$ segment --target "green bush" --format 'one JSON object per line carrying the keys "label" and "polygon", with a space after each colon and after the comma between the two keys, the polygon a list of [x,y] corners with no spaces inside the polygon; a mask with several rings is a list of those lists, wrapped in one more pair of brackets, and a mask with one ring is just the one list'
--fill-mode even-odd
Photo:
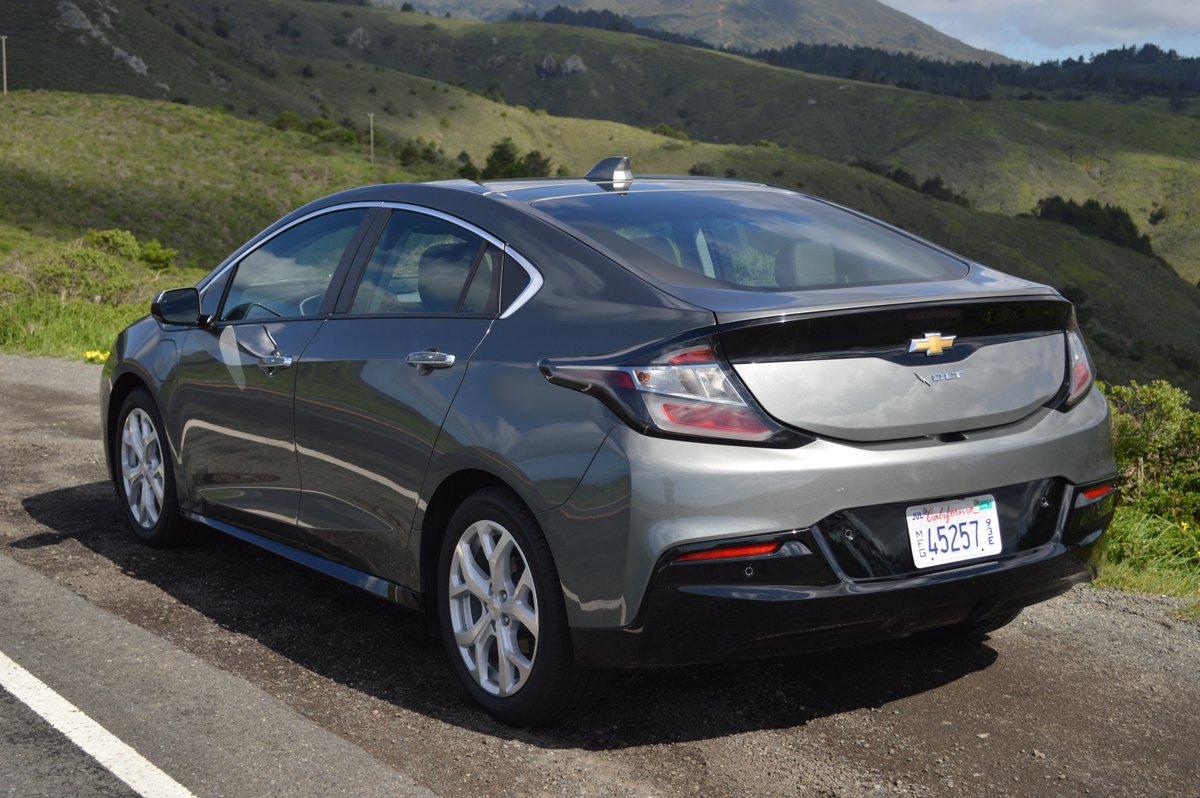
{"label": "green bush", "polygon": [[141,244],[131,232],[117,229],[90,231],[78,240],[47,246],[30,255],[13,254],[0,264],[0,349],[32,354],[78,357],[88,350],[106,350],[120,329],[147,311],[149,300],[160,287],[193,283],[201,272],[175,268],[176,251],[153,239]]}
{"label": "green bush", "polygon": [[546,177],[552,173],[552,163],[549,157],[545,157],[536,149],[523,154],[509,136],[494,143],[482,171],[482,178],[487,179],[502,179],[532,177]]}
{"label": "green bush", "polygon": [[680,122],[674,122],[669,124],[665,123],[660,123],[650,128],[650,132],[677,140],[690,141],[690,136]]}
{"label": "green bush", "polygon": [[155,271],[164,271],[174,267],[178,253],[177,249],[167,247],[156,239],[152,239],[142,245],[139,260],[146,266]]}
{"label": "green bush", "polygon": [[1113,412],[1114,453],[1120,474],[1125,502],[1145,513],[1159,515],[1175,521],[1195,522],[1200,515],[1200,414],[1189,409],[1190,397],[1186,392],[1161,379],[1147,384],[1132,383],[1124,386],[1103,386]]}
{"label": "green bush", "polygon": [[115,256],[135,261],[140,255],[141,247],[133,233],[127,230],[114,229],[106,230],[91,230],[83,237],[82,242],[84,246],[103,251]]}
{"label": "green bush", "polygon": [[[1121,386],[1102,386],[1112,410],[1114,451],[1122,487],[1122,501],[1108,534],[1100,585],[1193,598],[1200,597],[1200,462],[1200,414],[1189,409],[1190,395],[1162,380],[1144,384],[1135,382]],[[1200,619],[1200,602],[1183,609],[1179,617]]]}
{"label": "green bush", "polygon": [[84,299],[97,303],[120,304],[129,300],[130,294],[136,284],[129,259],[89,244],[85,241],[52,250],[34,259],[30,265],[28,274],[34,295],[56,297],[61,300]]}

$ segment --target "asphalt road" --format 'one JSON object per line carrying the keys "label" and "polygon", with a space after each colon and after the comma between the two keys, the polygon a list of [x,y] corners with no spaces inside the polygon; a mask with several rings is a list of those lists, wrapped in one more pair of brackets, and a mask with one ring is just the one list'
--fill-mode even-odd
{"label": "asphalt road", "polygon": [[[427,639],[413,614],[238,542],[218,537],[184,550],[144,549],[122,528],[102,466],[96,396],[99,368],[85,364],[0,356],[0,650],[197,796],[322,795],[567,796],[861,796],[1200,796],[1200,627],[1170,619],[1173,600],[1082,589],[1033,609],[983,643],[959,644],[913,641],[744,664],[633,672],[618,677],[600,705],[557,730],[513,731],[473,711],[455,685],[437,642]],[[132,791],[13,697],[0,689],[0,795],[132,795]]]}

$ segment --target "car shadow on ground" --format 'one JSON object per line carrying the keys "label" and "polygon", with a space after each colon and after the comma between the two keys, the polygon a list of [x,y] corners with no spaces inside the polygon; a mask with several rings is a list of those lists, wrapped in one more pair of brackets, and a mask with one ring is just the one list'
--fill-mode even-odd
{"label": "car shadow on ground", "polygon": [[[882,705],[943,686],[992,665],[998,654],[984,642],[901,641],[753,662],[620,672],[599,704],[557,729],[513,730],[496,723],[470,706],[446,664],[440,642],[429,638],[418,615],[239,541],[213,533],[198,545],[168,550],[149,549],[136,541],[117,510],[109,482],[96,482],[35,495],[21,502],[30,518],[49,529],[10,541],[14,556],[47,572],[68,568],[53,554],[56,547],[74,540],[118,567],[125,576],[152,584],[229,632],[249,637],[301,667],[364,694],[476,732],[548,748],[612,749],[719,737],[762,729],[798,727],[823,716]],[[162,625],[160,611],[146,612],[141,601],[124,601],[88,594],[91,600],[272,691],[266,669],[212,648],[212,635],[193,635],[208,643],[189,643]]]}

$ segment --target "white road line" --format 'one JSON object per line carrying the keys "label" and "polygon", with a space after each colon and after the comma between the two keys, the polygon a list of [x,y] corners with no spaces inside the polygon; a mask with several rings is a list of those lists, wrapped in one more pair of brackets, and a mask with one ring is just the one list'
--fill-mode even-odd
{"label": "white road line", "polygon": [[21,701],[122,781],[144,798],[196,798],[193,794],[50,688],[0,651],[0,686]]}

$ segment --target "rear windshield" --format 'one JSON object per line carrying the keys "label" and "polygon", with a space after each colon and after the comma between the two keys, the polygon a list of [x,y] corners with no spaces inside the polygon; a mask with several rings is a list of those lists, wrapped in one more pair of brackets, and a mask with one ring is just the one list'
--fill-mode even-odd
{"label": "rear windshield", "polygon": [[788,291],[895,283],[926,282],[961,278],[969,271],[965,264],[930,247],[853,214],[794,193],[768,189],[727,189],[612,192],[535,201],[535,207],[613,251],[651,276],[670,284],[715,287],[729,286],[762,291]]}

